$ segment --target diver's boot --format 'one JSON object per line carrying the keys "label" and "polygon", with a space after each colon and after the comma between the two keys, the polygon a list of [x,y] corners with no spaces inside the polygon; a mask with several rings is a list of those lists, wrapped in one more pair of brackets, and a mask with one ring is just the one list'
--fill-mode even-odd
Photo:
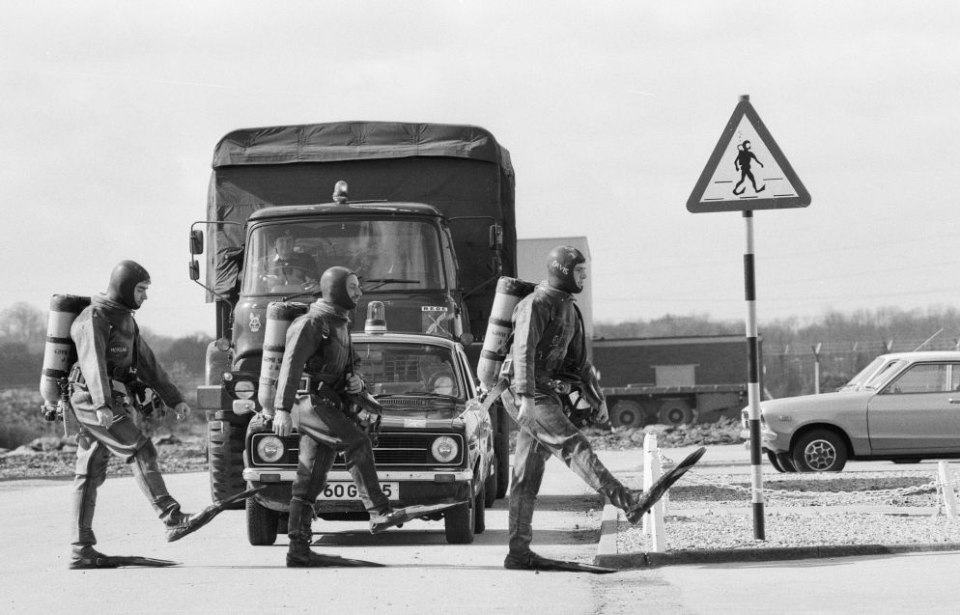
{"label": "diver's boot", "polygon": [[313,510],[310,504],[297,500],[292,500],[290,507],[288,523],[288,531],[289,545],[286,560],[286,567],[324,567],[328,565],[325,557],[313,552],[310,548],[312,537],[312,526]]}
{"label": "diver's boot", "polygon": [[109,557],[95,550],[92,546],[86,545],[80,547],[75,547],[72,551],[71,560],[69,566],[70,569],[85,569],[114,568],[119,567],[115,564],[111,564]]}

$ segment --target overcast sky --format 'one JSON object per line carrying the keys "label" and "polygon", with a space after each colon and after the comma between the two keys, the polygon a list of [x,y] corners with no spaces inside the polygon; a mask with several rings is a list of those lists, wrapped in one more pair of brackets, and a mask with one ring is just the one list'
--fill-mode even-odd
{"label": "overcast sky", "polygon": [[591,246],[594,317],[607,322],[692,314],[743,320],[745,225],[740,212],[689,214],[685,204],[740,97],[745,93],[813,199],[807,208],[755,212],[754,222],[759,319],[814,318],[829,310],[844,312],[890,306],[909,310],[954,305],[960,291],[957,238],[960,125],[960,3],[954,1],[676,1],[570,2],[512,0],[209,2],[50,1],[5,2],[0,30],[0,115],[2,122],[0,309],[24,300],[46,311],[52,293],[91,294],[104,290],[111,267],[124,257],[140,261],[153,275],[151,298],[137,317],[141,324],[163,334],[213,333],[214,312],[187,274],[189,226],[204,217],[212,148],[224,134],[236,128],[349,120],[378,120],[475,124],[488,129],[510,150],[517,175],[518,234],[522,238],[586,235]]}

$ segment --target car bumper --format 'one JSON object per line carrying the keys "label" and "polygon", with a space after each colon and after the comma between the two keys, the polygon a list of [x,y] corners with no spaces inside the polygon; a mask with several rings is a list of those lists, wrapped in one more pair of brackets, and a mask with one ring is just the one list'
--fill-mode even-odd
{"label": "car bumper", "polygon": [[[377,472],[380,483],[398,483],[399,495],[397,499],[390,499],[393,507],[403,507],[417,504],[425,505],[454,500],[458,501],[470,499],[474,481],[474,472],[470,470],[430,471],[411,471],[389,470]],[[265,490],[255,496],[261,504],[273,510],[284,512],[288,510],[292,483],[296,476],[296,470],[275,468],[248,468],[243,471],[243,477],[252,487],[267,486]],[[363,503],[360,499],[324,499],[321,495],[316,502],[317,512],[361,512],[365,510]],[[348,471],[338,470],[329,472],[326,483],[352,483],[353,479]]]}
{"label": "car bumper", "polygon": [[[768,428],[764,427],[760,431],[761,441],[761,447],[763,451],[772,451],[776,453],[789,451],[789,436],[780,434]],[[750,430],[745,428],[738,433],[748,447],[749,446],[751,437]]]}

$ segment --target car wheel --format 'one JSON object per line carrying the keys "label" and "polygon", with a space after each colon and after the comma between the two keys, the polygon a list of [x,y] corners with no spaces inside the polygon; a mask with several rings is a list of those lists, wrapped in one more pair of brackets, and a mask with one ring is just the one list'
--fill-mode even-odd
{"label": "car wheel", "polygon": [[793,461],[798,471],[803,472],[839,472],[844,466],[847,460],[847,449],[841,437],[832,431],[821,429],[816,429],[801,436],[796,442],[791,452]]}
{"label": "car wheel", "polygon": [[610,413],[611,417],[611,421],[615,426],[631,428],[637,428],[642,426],[642,422],[643,415],[642,408],[639,403],[627,400],[619,400],[614,405]]}
{"label": "car wheel", "polygon": [[474,507],[474,535],[482,534],[485,530],[485,515],[484,492],[482,491],[475,496]]}
{"label": "car wheel", "polygon": [[766,453],[768,460],[777,472],[784,473],[785,471],[779,460],[777,456],[774,452],[768,450]]}
{"label": "car wheel", "polygon": [[269,546],[274,544],[277,538],[280,513],[267,508],[257,502],[255,497],[246,498],[246,513],[248,542],[254,546]]}
{"label": "car wheel", "polygon": [[472,496],[468,502],[447,510],[444,514],[445,533],[448,544],[469,544],[473,542],[475,531],[475,505],[477,498]]}

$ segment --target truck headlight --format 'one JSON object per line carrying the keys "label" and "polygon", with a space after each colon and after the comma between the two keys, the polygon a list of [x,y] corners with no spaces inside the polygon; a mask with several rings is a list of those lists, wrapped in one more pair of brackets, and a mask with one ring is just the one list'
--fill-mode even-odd
{"label": "truck headlight", "polygon": [[235,383],[234,391],[237,398],[243,400],[252,399],[256,393],[256,386],[252,381],[246,380],[240,380]]}
{"label": "truck headlight", "polygon": [[439,461],[444,463],[448,463],[455,459],[459,453],[459,446],[456,440],[448,436],[440,436],[434,440],[431,446],[431,452],[434,458]]}
{"label": "truck headlight", "polygon": [[267,436],[260,439],[257,445],[257,454],[262,460],[270,463],[274,463],[281,459],[285,451],[284,445],[281,439],[276,436]]}

